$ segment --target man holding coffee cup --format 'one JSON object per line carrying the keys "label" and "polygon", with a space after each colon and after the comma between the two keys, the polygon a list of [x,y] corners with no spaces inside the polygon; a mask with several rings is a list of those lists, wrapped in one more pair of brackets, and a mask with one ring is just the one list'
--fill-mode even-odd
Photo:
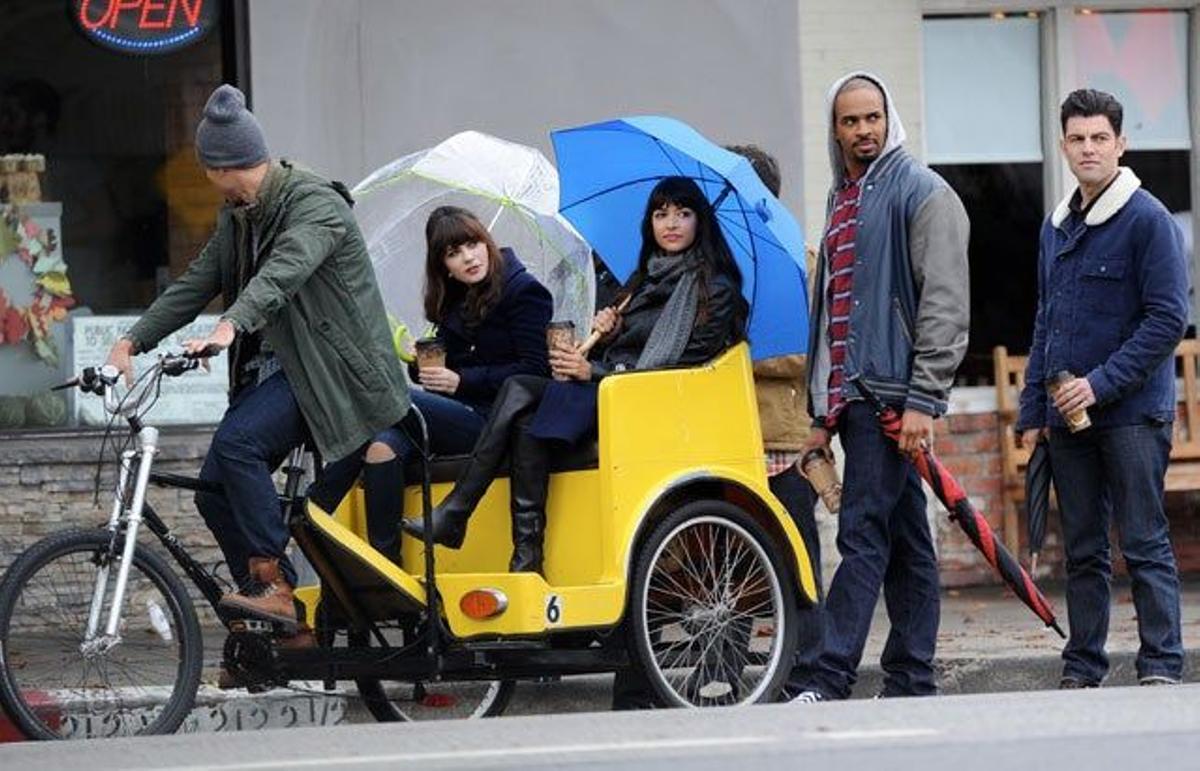
{"label": "man holding coffee cup", "polygon": [[1110,604],[1109,516],[1114,516],[1132,585],[1141,642],[1136,664],[1141,684],[1179,683],[1182,674],[1179,581],[1163,505],[1164,479],[1169,456],[1176,405],[1173,352],[1188,325],[1188,275],[1181,235],[1164,206],[1141,186],[1132,170],[1117,166],[1127,144],[1122,132],[1123,107],[1111,94],[1088,89],[1072,92],[1061,106],[1062,151],[1079,186],[1049,215],[1041,230],[1038,269],[1038,309],[1017,427],[1020,443],[1028,447],[1047,439],[1061,510],[1067,566],[1067,599],[1071,635],[1063,653],[1062,688],[1098,687],[1109,669],[1105,650]]}

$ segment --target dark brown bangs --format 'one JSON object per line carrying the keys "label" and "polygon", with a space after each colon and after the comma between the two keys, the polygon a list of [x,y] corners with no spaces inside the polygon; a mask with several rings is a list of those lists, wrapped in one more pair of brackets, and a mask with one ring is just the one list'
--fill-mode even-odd
{"label": "dark brown bangs", "polygon": [[456,207],[443,207],[434,212],[427,224],[427,234],[428,255],[429,260],[443,261],[450,252],[465,244],[490,241],[490,237],[486,229],[474,215]]}

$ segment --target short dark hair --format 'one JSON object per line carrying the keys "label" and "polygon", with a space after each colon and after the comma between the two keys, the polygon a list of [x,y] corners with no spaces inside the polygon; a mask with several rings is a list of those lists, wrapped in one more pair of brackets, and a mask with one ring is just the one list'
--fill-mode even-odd
{"label": "short dark hair", "polygon": [[1094,89],[1079,89],[1069,94],[1062,104],[1060,117],[1062,129],[1065,134],[1068,119],[1072,117],[1084,117],[1103,116],[1108,119],[1113,130],[1117,137],[1121,135],[1123,119],[1123,106],[1112,94]]}
{"label": "short dark hair", "polygon": [[748,160],[763,183],[774,196],[778,197],[781,189],[781,175],[779,165],[776,159],[757,145],[748,144],[746,145],[726,145],[725,149],[742,156]]}

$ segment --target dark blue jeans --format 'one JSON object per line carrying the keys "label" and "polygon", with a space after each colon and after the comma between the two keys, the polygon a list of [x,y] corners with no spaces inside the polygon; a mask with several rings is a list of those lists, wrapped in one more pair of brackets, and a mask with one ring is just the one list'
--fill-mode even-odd
{"label": "dark blue jeans", "polygon": [[248,562],[251,557],[279,558],[284,577],[295,586],[296,572],[284,552],[290,536],[271,474],[283,463],[291,450],[307,439],[308,429],[288,382],[281,371],[260,384],[240,391],[231,402],[215,433],[200,473],[200,479],[221,483],[225,495],[198,492],[195,497],[196,506],[219,545],[232,575],[239,588],[250,589]]}
{"label": "dark blue jeans", "polygon": [[1115,521],[1120,545],[1131,579],[1140,638],[1136,667],[1139,677],[1158,676],[1181,678],[1183,661],[1179,581],[1163,505],[1165,475],[1171,443],[1171,425],[1146,424],[1105,428],[1092,428],[1074,435],[1063,429],[1051,429],[1049,451],[1061,511],[1067,564],[1067,598],[1070,636],[1063,652],[1063,676],[1098,684],[1107,674],[1109,661],[1104,649],[1109,625],[1111,565],[1109,542],[1110,515]]}
{"label": "dark blue jeans", "polygon": [[[426,391],[413,389],[410,394],[413,405],[422,412],[428,428],[431,452],[435,455],[449,455],[470,454],[486,421],[486,415],[455,399]],[[313,486],[308,493],[326,511],[334,509],[352,486],[362,470],[366,446],[346,457],[326,466],[319,484]],[[420,456],[418,423],[410,417],[401,424],[384,429],[372,439],[387,444],[403,464]]]}
{"label": "dark blue jeans", "polygon": [[785,697],[792,698],[804,689],[805,685],[812,676],[816,660],[821,651],[823,618],[820,607],[823,597],[823,588],[819,534],[815,517],[816,492],[794,466],[768,479],[770,490],[785,507],[793,520],[807,548],[817,590],[818,606],[800,609],[799,616],[800,635],[793,661],[793,666],[783,690]]}
{"label": "dark blue jeans", "polygon": [[926,499],[914,466],[899,453],[895,443],[885,437],[872,410],[861,402],[852,402],[840,416],[839,431],[846,457],[837,545],[842,558],[825,601],[823,646],[808,687],[830,698],[848,698],[853,687],[881,587],[891,627],[880,662],[885,673],[883,694],[887,696],[927,695],[937,693],[933,664],[940,609],[939,580],[935,551],[926,516]]}

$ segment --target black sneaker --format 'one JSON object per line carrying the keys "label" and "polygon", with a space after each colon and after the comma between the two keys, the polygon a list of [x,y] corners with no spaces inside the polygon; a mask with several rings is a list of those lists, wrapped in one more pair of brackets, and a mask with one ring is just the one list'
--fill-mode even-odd
{"label": "black sneaker", "polygon": [[1065,676],[1060,679],[1057,689],[1064,690],[1085,689],[1098,688],[1100,684],[1082,680],[1078,678],[1069,676]]}
{"label": "black sneaker", "polygon": [[807,690],[802,692],[788,702],[791,704],[798,705],[820,703],[826,700],[825,696],[818,691],[812,690]]}
{"label": "black sneaker", "polygon": [[1181,680],[1177,678],[1173,678],[1165,675],[1150,675],[1139,678],[1139,685],[1144,686],[1152,686],[1177,685],[1181,684]]}

